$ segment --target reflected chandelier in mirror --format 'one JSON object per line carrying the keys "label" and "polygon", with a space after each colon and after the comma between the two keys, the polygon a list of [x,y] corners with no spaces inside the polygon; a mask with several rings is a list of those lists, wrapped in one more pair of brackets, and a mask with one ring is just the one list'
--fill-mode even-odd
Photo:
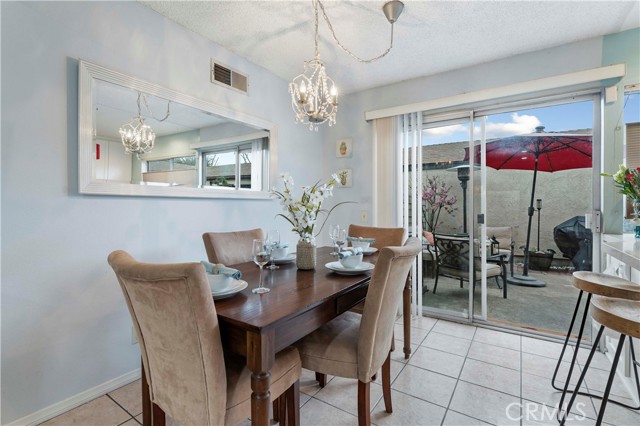
{"label": "reflected chandelier in mirror", "polygon": [[[79,61],[79,192],[85,194],[220,198],[269,198],[270,170],[276,170],[270,152],[276,147],[275,128],[270,122],[171,90],[85,61]],[[141,132],[128,134],[125,127],[133,118]]]}

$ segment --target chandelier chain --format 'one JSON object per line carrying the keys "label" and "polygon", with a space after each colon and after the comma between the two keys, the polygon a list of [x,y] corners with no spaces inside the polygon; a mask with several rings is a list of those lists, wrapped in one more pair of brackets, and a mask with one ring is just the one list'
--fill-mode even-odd
{"label": "chandelier chain", "polygon": [[153,111],[152,111],[148,104],[147,98],[145,94],[141,94],[139,91],[138,98],[138,111],[139,115],[141,114],[140,99],[141,95],[143,100],[145,108],[148,112],[151,117],[157,121],[161,122],[165,121],[169,116],[170,114],[170,101],[171,103],[170,99],[167,104],[167,110],[164,118],[160,119],[154,116]]}
{"label": "chandelier chain", "polygon": [[[358,61],[364,63],[371,63],[386,56],[391,50],[393,46],[394,25],[395,24],[391,23],[391,31],[390,44],[388,48],[381,54],[375,57],[369,59],[365,59],[361,58],[354,53],[340,42],[335,33],[334,29],[332,25],[321,1],[319,0],[314,0],[319,6],[322,11],[324,19],[329,27],[331,34],[334,40],[342,50]],[[318,8],[317,5],[315,9],[316,19],[316,55],[318,51]]]}

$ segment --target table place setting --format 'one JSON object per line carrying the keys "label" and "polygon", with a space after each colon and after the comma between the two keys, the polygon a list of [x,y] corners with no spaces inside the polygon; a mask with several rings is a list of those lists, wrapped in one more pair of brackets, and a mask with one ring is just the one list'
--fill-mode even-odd
{"label": "table place setting", "polygon": [[248,283],[242,279],[242,274],[239,270],[227,267],[222,264],[215,264],[205,261],[201,261],[201,262],[205,268],[206,274],[211,290],[213,299],[218,300],[233,296],[248,287]]}
{"label": "table place setting", "polygon": [[339,274],[348,275],[353,275],[365,273],[374,269],[374,265],[368,262],[362,262],[363,254],[363,249],[359,247],[350,247],[336,253],[336,255],[339,259],[338,261],[330,262],[325,265],[325,267]]}
{"label": "table place setting", "polygon": [[350,243],[352,247],[358,247],[362,249],[362,252],[364,256],[375,254],[379,249],[369,246],[375,242],[375,238],[368,238],[347,236],[346,241]]}

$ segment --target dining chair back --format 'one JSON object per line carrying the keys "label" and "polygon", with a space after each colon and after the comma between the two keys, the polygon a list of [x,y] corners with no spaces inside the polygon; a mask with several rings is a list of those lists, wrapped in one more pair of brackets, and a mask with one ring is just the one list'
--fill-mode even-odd
{"label": "dining chair back", "polygon": [[[207,425],[235,424],[250,416],[250,371],[244,366],[245,362],[230,356],[225,357],[222,346],[219,326],[209,284],[203,266],[199,263],[153,264],[139,263],[124,251],[115,251],[109,255],[108,260],[118,279],[139,341],[144,371],[148,384],[154,425],[163,425],[165,413],[182,424]],[[296,383],[300,375],[300,360],[296,350],[292,348],[286,350],[278,357],[271,372],[271,390],[273,395],[278,396]]]}
{"label": "dining chair back", "polygon": [[231,265],[252,261],[252,245],[254,239],[264,239],[264,233],[262,229],[257,228],[249,230],[228,232],[212,232],[204,233],[202,237],[203,239],[209,262],[214,263],[221,263],[225,265]]}
{"label": "dining chair back", "polygon": [[375,242],[371,246],[378,249],[389,246],[399,246],[403,245],[406,239],[406,232],[404,228],[388,228],[364,226],[352,224],[350,224],[348,230],[348,235],[352,237],[370,238],[374,238]]}
{"label": "dining chair back", "polygon": [[358,380],[358,413],[359,425],[370,425],[370,383],[378,371],[382,370],[382,385],[386,412],[392,413],[390,378],[390,355],[396,314],[408,274],[422,248],[421,242],[417,238],[413,237],[408,239],[404,246],[385,247],[381,249],[369,286],[364,308],[362,315],[348,311],[318,329],[295,344],[300,353],[303,367],[321,373]]}
{"label": "dining chair back", "polygon": [[[396,247],[404,244],[406,240],[406,232],[404,228],[389,228],[365,226],[350,224],[348,230],[348,235],[352,237],[370,238],[374,238],[375,242],[370,246],[378,249],[390,246]],[[407,281],[405,288],[403,299],[403,317],[406,321],[403,327],[404,337],[404,345],[403,349],[406,359],[410,358],[411,348],[410,321],[411,289]],[[352,308],[353,312],[362,313],[364,308],[364,302]],[[319,380],[322,377],[318,376]]]}
{"label": "dining chair back", "polygon": [[411,267],[422,250],[421,242],[417,238],[413,237],[407,240],[405,246],[388,247],[382,248],[375,267],[369,286],[362,316],[358,344],[358,379],[364,382],[378,371],[388,356],[393,336],[395,320],[402,297],[402,293]]}

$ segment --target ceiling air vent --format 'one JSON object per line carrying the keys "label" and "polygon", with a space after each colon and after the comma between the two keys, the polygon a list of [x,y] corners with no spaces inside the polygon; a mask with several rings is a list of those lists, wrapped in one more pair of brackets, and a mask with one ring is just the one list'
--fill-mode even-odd
{"label": "ceiling air vent", "polygon": [[232,88],[246,94],[248,90],[248,80],[247,76],[211,60],[211,79],[212,83],[224,85]]}

